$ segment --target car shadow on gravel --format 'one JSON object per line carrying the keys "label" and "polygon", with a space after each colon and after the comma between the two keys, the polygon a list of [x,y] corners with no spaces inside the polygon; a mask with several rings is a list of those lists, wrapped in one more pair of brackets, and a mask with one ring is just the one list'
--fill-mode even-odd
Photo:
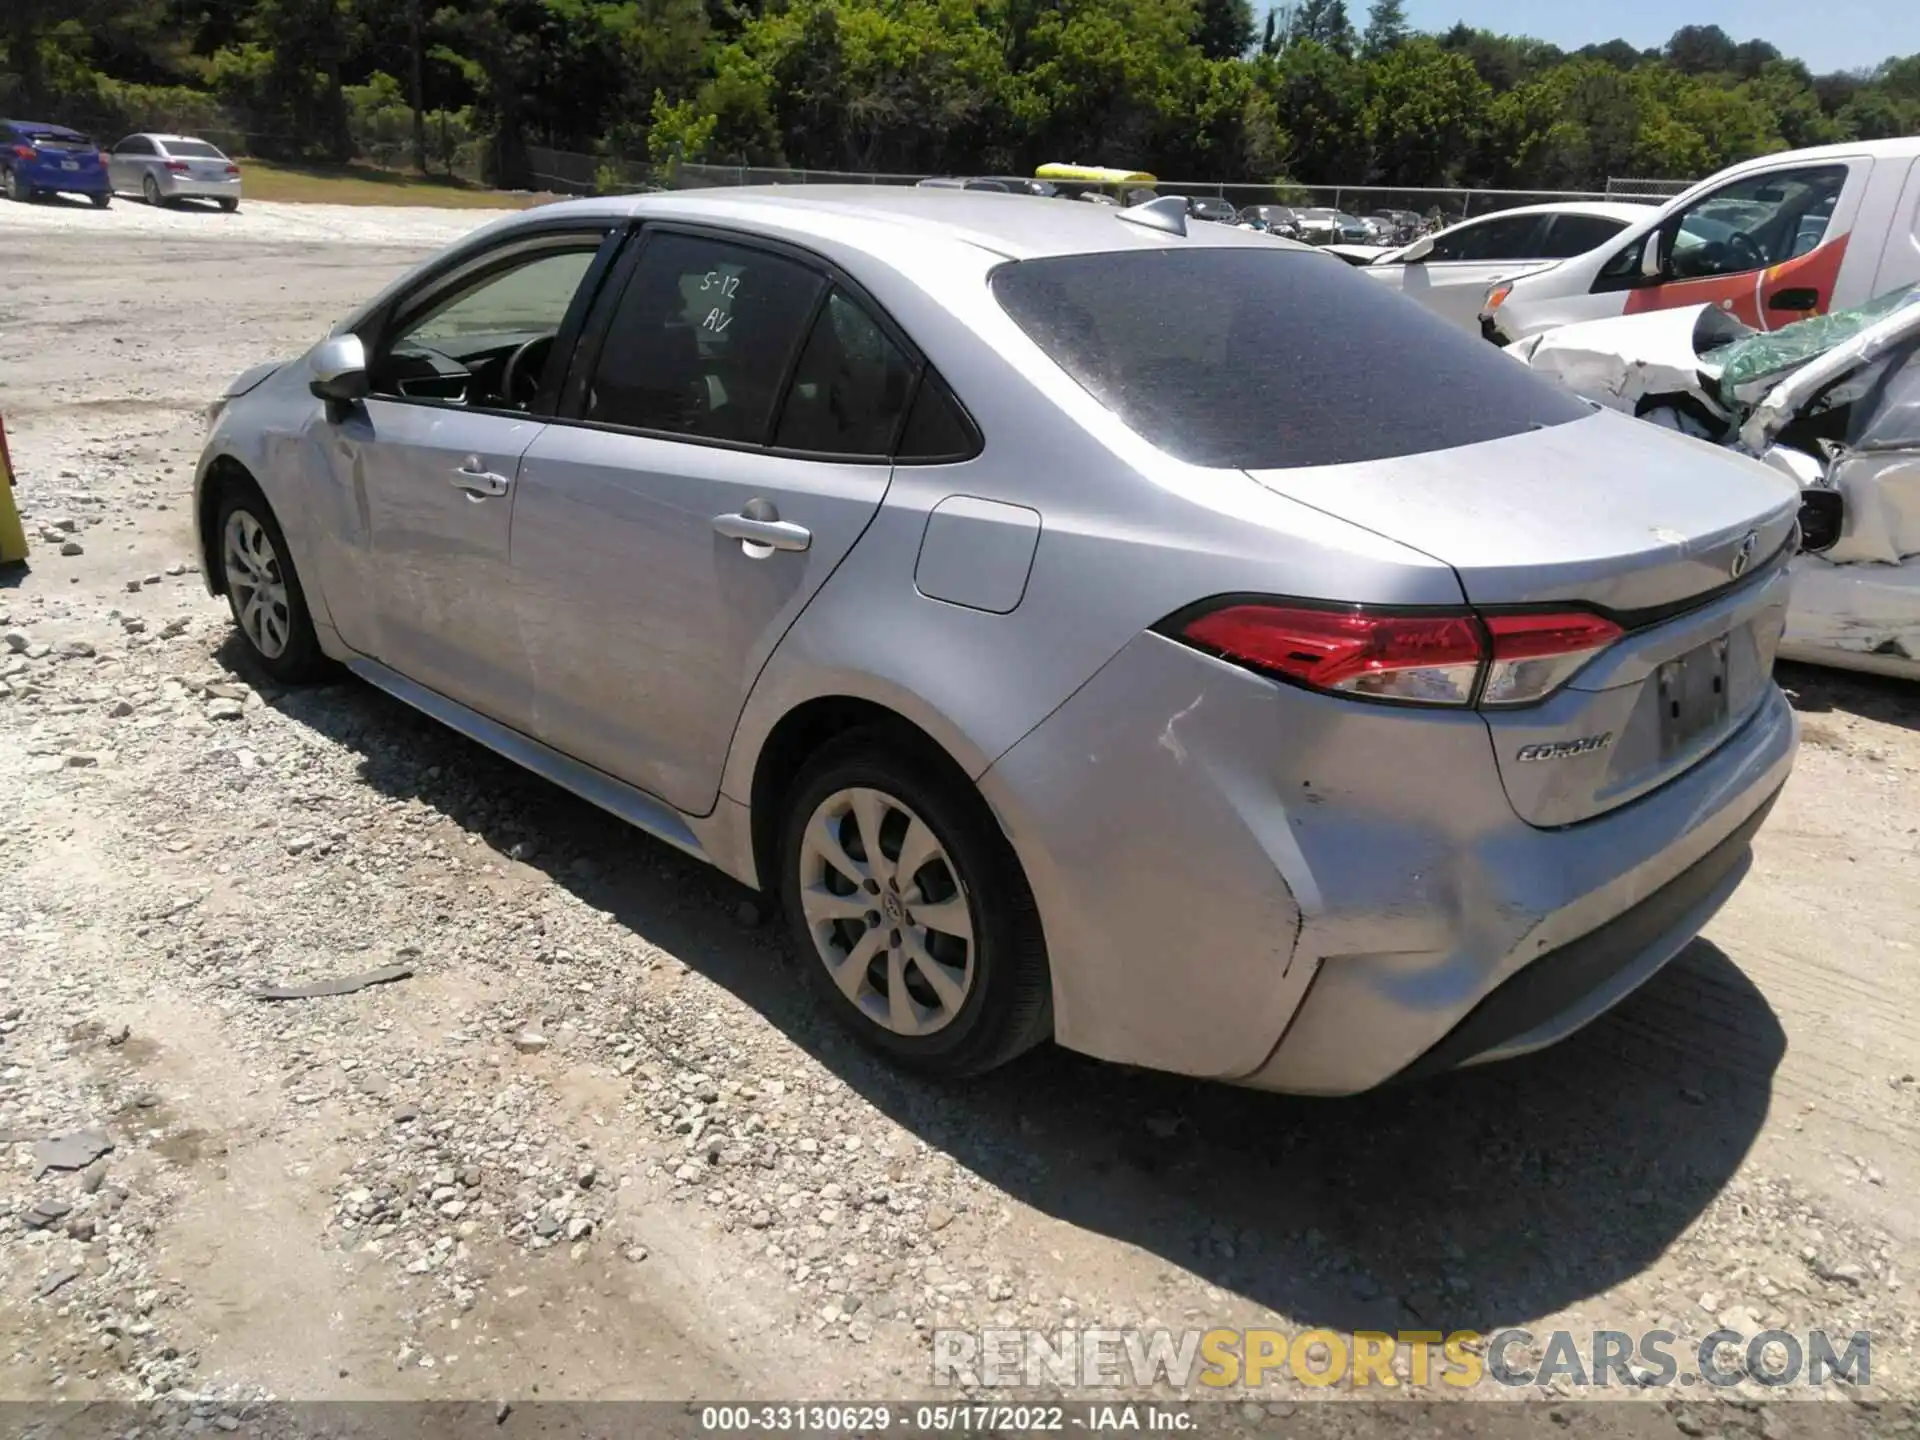
{"label": "car shadow on gravel", "polygon": [[1788,694],[1794,709],[1804,715],[1838,712],[1913,730],[1920,730],[1920,682],[1785,662],[1776,666],[1776,680]]}
{"label": "car shadow on gravel", "polygon": [[788,958],[778,925],[761,921],[750,892],[356,681],[266,697],[281,711],[359,753],[363,780],[389,797],[421,800],[501,852],[531,845],[527,863],[734,994],[886,1115],[1018,1201],[1064,1222],[1138,1247],[1300,1323],[1350,1329],[1488,1329],[1554,1312],[1624,1282],[1655,1261],[1721,1193],[1761,1129],[1786,1037],[1764,997],[1719,948],[1700,940],[1615,1011],[1562,1045],[1534,1056],[1346,1100],[1292,1099],[1108,1065],[1047,1046],[983,1080],[945,1088],[900,1075],[852,1044],[818,1011]]}

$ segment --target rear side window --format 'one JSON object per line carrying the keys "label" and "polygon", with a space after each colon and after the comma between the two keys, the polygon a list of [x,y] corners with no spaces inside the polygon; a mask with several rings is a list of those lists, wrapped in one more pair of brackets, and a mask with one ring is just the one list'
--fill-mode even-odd
{"label": "rear side window", "polygon": [[947,385],[929,368],[924,374],[907,418],[896,456],[899,461],[925,463],[966,460],[980,448],[977,434]]}
{"label": "rear side window", "polygon": [[800,356],[773,443],[781,448],[831,455],[885,457],[890,453],[913,379],[911,362],[859,304],[836,287],[820,311]]}
{"label": "rear side window", "polygon": [[824,280],[807,266],[770,252],[701,237],[667,232],[650,236],[614,313],[593,379],[586,419],[596,422],[754,445],[765,444],[786,370],[804,337]]}
{"label": "rear side window", "polygon": [[1175,458],[1203,466],[1266,469],[1360,462],[1459,447],[1587,417],[1593,411],[1558,386],[1341,262],[1282,248],[1221,246],[1045,258],[1005,264],[993,274],[992,291],[1009,316],[1048,356],[1134,432]]}

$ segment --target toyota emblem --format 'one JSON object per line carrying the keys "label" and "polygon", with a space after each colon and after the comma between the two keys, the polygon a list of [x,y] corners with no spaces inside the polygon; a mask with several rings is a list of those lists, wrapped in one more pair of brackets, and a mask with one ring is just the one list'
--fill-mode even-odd
{"label": "toyota emblem", "polygon": [[1757,534],[1750,530],[1740,541],[1731,560],[1730,569],[1731,576],[1736,579],[1744,575],[1750,567],[1757,548]]}

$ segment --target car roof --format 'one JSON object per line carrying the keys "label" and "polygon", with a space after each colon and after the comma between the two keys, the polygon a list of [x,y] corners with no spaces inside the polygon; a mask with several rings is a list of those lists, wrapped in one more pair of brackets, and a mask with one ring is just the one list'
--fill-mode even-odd
{"label": "car roof", "polygon": [[1460,220],[1456,225],[1470,224],[1496,217],[1550,214],[1557,214],[1615,219],[1627,224],[1645,218],[1656,210],[1658,202],[1606,201],[1564,201],[1512,207]]}
{"label": "car roof", "polygon": [[197,136],[156,132],[134,132],[138,136],[163,143],[188,142],[203,144],[211,144]]}
{"label": "car roof", "polygon": [[[1023,259],[1181,245],[1275,245],[1304,250],[1310,248],[1256,234],[1219,227],[1196,228],[1183,239],[1152,227],[1127,222],[1115,208],[1052,198],[987,191],[893,186],[769,185],[574,200],[536,208],[499,223],[503,231],[565,214],[723,222],[768,227],[791,235],[828,230],[870,251],[889,250],[913,234],[961,241],[1006,258]],[[849,224],[861,234],[848,238]]]}
{"label": "car roof", "polygon": [[43,134],[86,138],[83,133],[64,126],[47,122],[39,122],[15,120],[0,121],[0,123],[15,129]]}

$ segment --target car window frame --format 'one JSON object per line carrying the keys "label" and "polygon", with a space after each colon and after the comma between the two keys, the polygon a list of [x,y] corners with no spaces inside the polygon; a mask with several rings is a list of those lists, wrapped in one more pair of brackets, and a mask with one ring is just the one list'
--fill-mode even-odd
{"label": "car window frame", "polygon": [[1543,247],[1552,243],[1555,234],[1564,221],[1587,221],[1614,226],[1612,233],[1594,244],[1564,256],[1543,255],[1529,258],[1562,260],[1571,259],[1608,245],[1629,227],[1630,222],[1612,216],[1563,211],[1552,213],[1549,217],[1549,225],[1543,233],[1541,243]]}
{"label": "car window frame", "polygon": [[[158,148],[153,140],[142,132],[123,137],[108,153],[115,158],[155,158]],[[134,145],[145,145],[145,150],[126,148]]]}
{"label": "car window frame", "polygon": [[472,405],[434,397],[370,394],[367,399],[465,413],[551,421],[583,327],[614,265],[632,237],[618,217],[594,216],[517,229],[488,245],[461,249],[437,262],[414,282],[352,328],[367,349],[369,378],[387,351],[388,338],[450,289],[478,283],[516,267],[520,260],[543,248],[562,252],[598,232],[599,243],[554,337],[553,348],[538,393],[526,409]]}
{"label": "car window frame", "polygon": [[[1843,176],[1826,221],[1829,230],[1855,178],[1855,165],[1848,156],[1823,162],[1799,162],[1749,172],[1730,178],[1712,190],[1699,195],[1686,206],[1661,215],[1658,221],[1609,256],[1596,274],[1589,293],[1606,293],[1659,286],[1708,283],[1761,274],[1786,261],[1708,275],[1676,276],[1670,270],[1674,240],[1687,217],[1729,190],[1758,181],[1776,180],[1802,172],[1838,169]],[[1660,243],[1663,252],[1661,272],[1648,277],[1641,270],[1648,243]],[[1607,274],[1630,250],[1634,257],[1625,274]],[[1815,249],[1828,240],[1825,229]]]}
{"label": "car window frame", "polygon": [[[984,447],[981,430],[964,400],[882,303],[843,267],[817,252],[786,240],[724,225],[697,221],[644,218],[633,223],[630,238],[603,284],[572,350],[550,423],[749,454],[838,465],[923,465],[963,463],[977,457]],[[667,235],[688,237],[765,253],[806,267],[822,282],[806,319],[784,361],[780,384],[760,443],[588,419],[585,412],[587,393],[621,303],[653,237]],[[884,456],[806,450],[774,445],[803,353],[836,287],[856,303],[908,361],[912,376]],[[928,374],[945,388],[974,443],[964,457],[899,457],[897,451]]]}
{"label": "car window frame", "polygon": [[[1450,235],[1459,236],[1469,230],[1486,230],[1498,224],[1524,220],[1530,221],[1529,238],[1537,232],[1544,241],[1545,231],[1543,222],[1551,217],[1538,213],[1524,217],[1508,213],[1496,212],[1452,228]],[[1418,263],[1430,265],[1447,264],[1497,264],[1536,258],[1525,252],[1497,256],[1445,257],[1430,253],[1426,259]],[[1448,232],[1434,237],[1436,247],[1449,236]]]}

